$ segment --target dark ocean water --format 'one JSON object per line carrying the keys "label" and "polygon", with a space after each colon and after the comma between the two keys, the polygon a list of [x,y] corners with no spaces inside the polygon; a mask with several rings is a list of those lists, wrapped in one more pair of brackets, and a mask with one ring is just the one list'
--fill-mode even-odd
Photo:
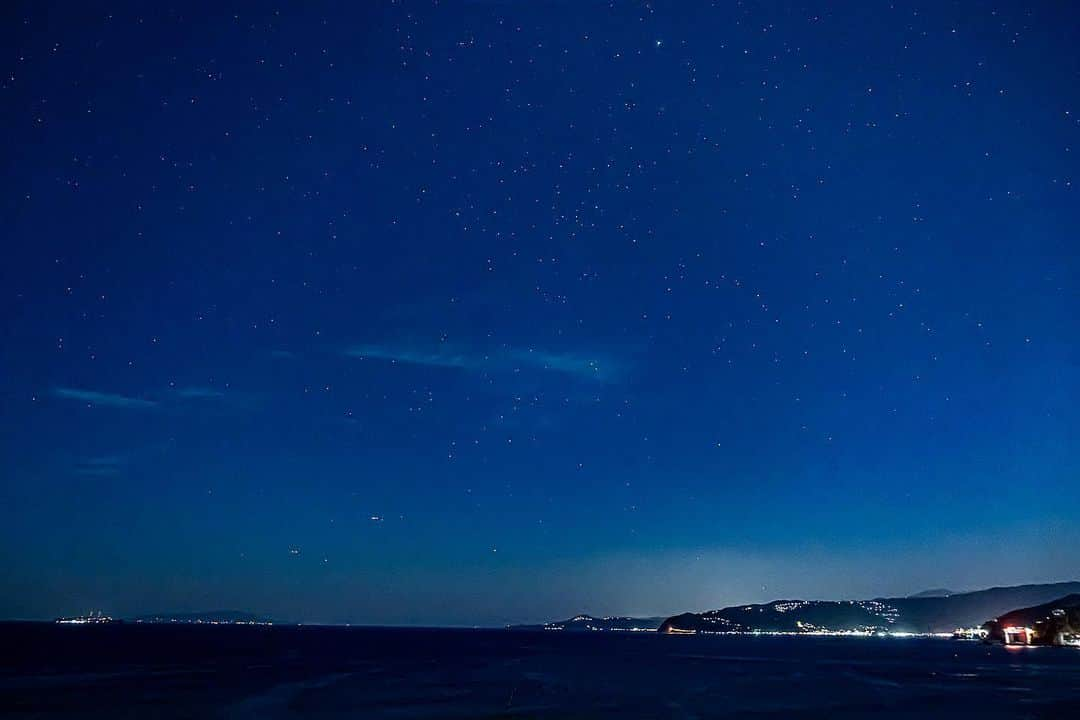
{"label": "dark ocean water", "polygon": [[1006,649],[969,642],[923,639],[686,637],[633,634],[584,635],[490,631],[264,627],[128,626],[71,627],[48,624],[0,625],[0,716],[7,718],[545,718],[1080,718],[1080,651],[1061,648]]}

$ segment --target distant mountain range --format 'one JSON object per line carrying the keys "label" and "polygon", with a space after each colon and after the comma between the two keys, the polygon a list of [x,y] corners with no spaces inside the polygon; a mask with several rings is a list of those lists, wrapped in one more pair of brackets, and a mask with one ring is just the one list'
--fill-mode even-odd
{"label": "distant mountain range", "polygon": [[946,597],[960,593],[954,591],[942,588],[934,588],[907,596],[910,598],[935,598]]}
{"label": "distant mountain range", "polygon": [[891,632],[936,633],[950,632],[959,627],[976,627],[1015,608],[1041,605],[1080,591],[1080,581],[1062,583],[998,587],[971,592],[929,595],[921,592],[917,596],[850,601],[780,600],[764,604],[741,605],[700,613],[686,613],[668,618],[660,626],[660,632],[756,632],[872,631]]}
{"label": "distant mountain range", "polygon": [[643,618],[627,617],[604,617],[600,618],[587,615],[578,615],[573,618],[536,625],[511,625],[508,629],[534,631],[538,630],[553,631],[584,632],[600,631],[619,632],[654,631],[658,629],[663,621],[664,617],[647,617]]}

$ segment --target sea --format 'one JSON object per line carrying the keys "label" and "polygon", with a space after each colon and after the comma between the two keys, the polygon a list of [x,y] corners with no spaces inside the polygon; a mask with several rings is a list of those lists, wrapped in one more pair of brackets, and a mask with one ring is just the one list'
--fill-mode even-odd
{"label": "sea", "polygon": [[317,719],[662,718],[842,719],[849,718],[1003,718],[1080,719],[1080,650],[1072,648],[1009,648],[943,639],[911,638],[672,636],[649,633],[566,633],[537,631],[258,626],[136,625],[65,626],[46,623],[0,624],[0,718],[172,718]]}

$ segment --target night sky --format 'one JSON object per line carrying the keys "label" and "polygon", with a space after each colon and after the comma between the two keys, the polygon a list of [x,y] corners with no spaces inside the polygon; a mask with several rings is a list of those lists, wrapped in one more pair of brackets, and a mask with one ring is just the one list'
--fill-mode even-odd
{"label": "night sky", "polygon": [[391,3],[165,6],[91,2],[5,6],[1,35],[3,255],[0,278],[0,617],[46,618],[99,608],[114,615],[235,608],[300,621],[474,625],[592,614],[662,614],[785,597],[852,598],[1080,577],[1080,321],[1080,195],[1080,11],[1072,3]]}

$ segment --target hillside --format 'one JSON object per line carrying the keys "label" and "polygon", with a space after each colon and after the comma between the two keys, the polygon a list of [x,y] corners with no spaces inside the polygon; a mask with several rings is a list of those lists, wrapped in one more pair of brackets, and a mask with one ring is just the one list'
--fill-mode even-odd
{"label": "hillside", "polygon": [[663,621],[663,617],[654,617],[640,618],[616,616],[599,618],[588,615],[578,615],[573,618],[536,625],[511,625],[508,629],[534,631],[540,630],[551,631],[588,632],[598,631],[621,632],[655,631]]}
{"label": "hillside", "polygon": [[956,628],[977,626],[1014,608],[1043,604],[1072,593],[1080,593],[1080,582],[1058,583],[994,588],[939,597],[919,596],[850,601],[800,600],[779,600],[768,603],[736,606],[700,613],[686,613],[668,618],[660,627],[660,632],[743,632],[766,631],[789,632],[832,631],[862,631],[939,633],[950,632]]}
{"label": "hillside", "polygon": [[985,624],[984,628],[988,631],[988,639],[992,641],[1005,642],[1004,629],[1010,627],[1033,628],[1031,644],[1050,645],[1080,645],[1080,594],[1072,594],[1044,604],[1009,611]]}

